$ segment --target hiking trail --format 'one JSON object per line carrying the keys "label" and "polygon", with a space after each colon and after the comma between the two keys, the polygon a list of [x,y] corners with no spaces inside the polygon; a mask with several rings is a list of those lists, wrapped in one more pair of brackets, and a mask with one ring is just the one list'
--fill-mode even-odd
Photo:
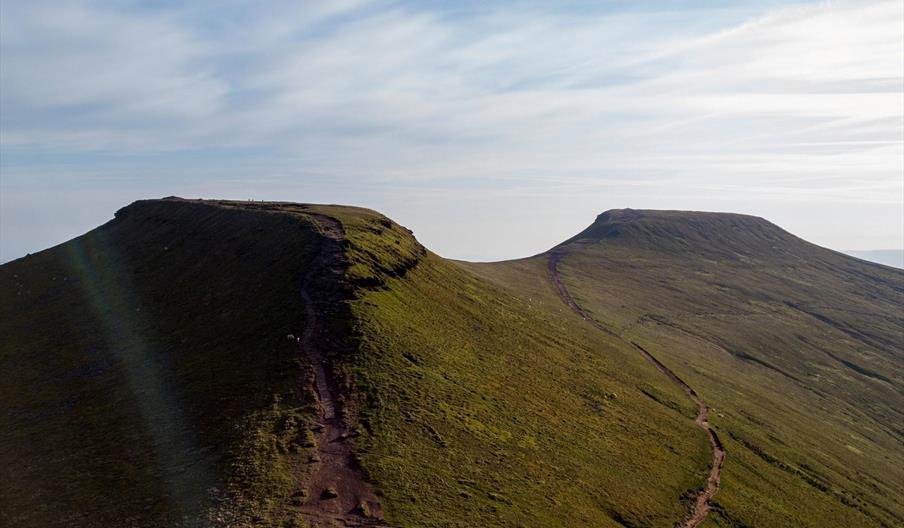
{"label": "hiking trail", "polygon": [[[688,384],[641,346],[633,341],[627,341],[638,350],[645,359],[682,389],[695,404],[699,410],[694,422],[707,433],[713,453],[712,464],[705,488],[696,498],[689,514],[680,522],[676,524],[676,528],[698,528],[703,522],[711,509],[711,500],[719,488],[721,470],[725,457],[724,448],[717,434],[708,421],[709,407]],[[558,273],[558,264],[565,253],[561,251],[555,251],[550,254],[548,262],[548,272],[561,300],[585,320],[598,329],[614,337],[624,340],[624,338],[604,326],[574,300]]]}
{"label": "hiking trail", "polygon": [[311,215],[323,237],[320,251],[304,277],[301,292],[305,307],[306,321],[300,344],[314,371],[315,385],[321,412],[316,434],[317,454],[317,468],[303,484],[304,492],[299,511],[312,528],[343,526],[348,527],[386,527],[379,501],[366,481],[349,445],[351,427],[338,411],[335,385],[326,373],[322,348],[326,331],[320,316],[328,310],[331,300],[327,291],[328,285],[343,280],[343,251],[344,231],[338,220],[322,215]]}

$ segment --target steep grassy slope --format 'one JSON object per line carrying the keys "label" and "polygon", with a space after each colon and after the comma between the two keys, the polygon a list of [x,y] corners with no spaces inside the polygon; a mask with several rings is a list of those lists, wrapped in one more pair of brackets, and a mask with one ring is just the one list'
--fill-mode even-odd
{"label": "steep grassy slope", "polygon": [[[729,451],[710,526],[897,526],[904,522],[904,450],[902,446],[904,414],[904,272],[860,261],[807,243],[758,218],[724,214],[626,210],[603,213],[591,227],[555,249],[565,254],[559,266],[568,286],[581,305],[611,329],[644,346],[691,384],[717,411],[712,417]],[[497,276],[511,265],[501,264]]]}
{"label": "steep grassy slope", "polygon": [[285,334],[300,333],[305,317],[298,290],[303,271],[319,246],[319,235],[305,215],[276,214],[194,202],[150,201],[124,208],[112,222],[70,242],[0,267],[0,480],[0,524],[7,526],[175,526],[184,519],[203,518],[218,499],[227,502],[235,517],[268,516],[289,491],[304,450],[297,444],[303,428],[286,428],[313,400],[305,382],[309,374]]}
{"label": "steep grassy slope", "polygon": [[563,246],[559,269],[575,300],[622,337],[601,332],[563,303],[547,274],[548,255],[492,265],[446,261],[423,248],[409,231],[374,211],[349,207],[168,199],[139,202],[120,211],[115,220],[76,240],[0,267],[0,525],[31,526],[302,526],[329,524],[332,510],[317,507],[332,478],[351,473],[371,487],[391,527],[585,526],[670,527],[684,517],[708,473],[712,455],[707,435],[692,423],[697,410],[683,391],[641,357],[629,341],[637,341],[692,384],[719,414],[711,415],[730,453],[709,526],[893,526],[901,519],[901,273],[814,248],[761,221],[738,217],[611,213]]}
{"label": "steep grassy slope", "polygon": [[[325,369],[344,420],[358,427],[353,442],[355,454],[393,526],[671,526],[687,511],[684,503],[702,483],[708,456],[706,441],[689,421],[694,411],[676,390],[620,343],[601,335],[554,301],[542,280],[515,294],[425,250],[408,231],[380,215],[363,209],[285,204],[172,200],[139,202],[120,211],[114,221],[76,240],[0,267],[3,378],[0,384],[3,524],[22,526],[147,526],[178,525],[288,526],[319,522],[296,499],[317,467],[317,403],[310,360],[286,334],[307,335],[301,288],[310,288],[310,267],[324,264],[343,270],[334,284],[317,283],[315,314]],[[317,263],[324,241],[320,214],[340,221],[346,239],[334,263]]]}
{"label": "steep grassy slope", "polygon": [[352,279],[360,285],[351,306],[360,347],[340,364],[353,386],[361,433],[358,443],[361,462],[380,491],[391,523],[397,526],[671,526],[686,513],[681,499],[701,485],[709,457],[705,438],[694,430],[688,418],[694,412],[675,388],[655,377],[651,368],[624,347],[585,327],[581,320],[549,299],[549,286],[533,281],[543,292],[535,301],[500,289],[460,266],[425,251],[408,233],[381,216],[335,211],[348,236]]}

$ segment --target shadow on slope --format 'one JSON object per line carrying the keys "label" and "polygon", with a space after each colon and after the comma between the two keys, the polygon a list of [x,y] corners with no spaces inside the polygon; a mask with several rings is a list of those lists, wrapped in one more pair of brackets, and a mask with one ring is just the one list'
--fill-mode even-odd
{"label": "shadow on slope", "polygon": [[276,214],[209,203],[165,200],[138,202],[119,211],[113,221],[77,239],[0,267],[0,368],[5,372],[0,386],[0,448],[2,524],[21,526],[151,526],[250,521],[253,517],[266,518],[292,486],[305,448],[301,446],[313,396],[303,381],[311,375],[286,334],[301,334],[305,314],[298,291],[303,273],[318,249],[320,236],[305,215]]}

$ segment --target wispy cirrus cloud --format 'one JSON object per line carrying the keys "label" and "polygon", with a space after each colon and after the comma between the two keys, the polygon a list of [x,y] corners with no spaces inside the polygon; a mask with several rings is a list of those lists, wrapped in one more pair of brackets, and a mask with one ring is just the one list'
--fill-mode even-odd
{"label": "wispy cirrus cloud", "polygon": [[[542,249],[564,234],[529,227],[500,251],[497,239],[476,250],[439,236],[444,228],[426,212],[457,207],[432,196],[498,196],[507,202],[467,212],[485,223],[504,215],[527,217],[541,195],[579,225],[603,208],[624,205],[712,209],[742,209],[776,218],[793,229],[797,203],[826,215],[841,204],[885,210],[881,241],[900,239],[904,188],[904,67],[902,63],[904,6],[896,0],[714,8],[691,3],[665,10],[633,2],[593,9],[530,3],[492,7],[461,3],[453,9],[416,3],[364,1],[319,4],[220,2],[150,8],[131,2],[4,3],[0,34],[2,69],[0,97],[4,198],[54,182],[62,189],[83,187],[85,174],[126,196],[221,187],[216,181],[245,182],[231,192],[260,197],[334,198],[383,208],[418,228],[427,242],[450,255],[513,256]],[[811,237],[848,248],[853,238],[816,230]],[[413,208],[412,201],[431,202],[434,207]],[[2,248],[6,259],[19,250]],[[816,222],[800,220],[803,231]]]}

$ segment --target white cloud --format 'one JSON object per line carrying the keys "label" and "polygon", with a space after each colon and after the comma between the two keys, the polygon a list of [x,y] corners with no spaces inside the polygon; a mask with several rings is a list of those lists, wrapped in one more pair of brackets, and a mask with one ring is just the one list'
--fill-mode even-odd
{"label": "white cloud", "polygon": [[[88,147],[116,144],[115,135],[127,144],[135,141],[123,129],[139,130],[160,124],[205,119],[222,109],[227,88],[204,62],[206,52],[187,30],[178,27],[166,17],[157,15],[136,17],[71,2],[50,3],[4,3],[0,30],[2,49],[2,99],[4,115],[3,132],[20,141],[41,145],[62,135]],[[105,138],[102,145],[91,145],[97,138]]]}
{"label": "white cloud", "polygon": [[[638,198],[654,189],[674,197],[707,195],[716,209],[732,200],[784,200],[861,203],[901,204],[904,193],[904,62],[903,3],[894,1],[832,2],[773,9],[742,20],[735,11],[583,13],[503,9],[450,14],[397,3],[389,8],[372,2],[251,4],[231,2],[153,11],[120,3],[108,5],[90,2],[2,4],[2,146],[7,150],[94,152],[100,155],[245,148],[262,150],[261,158],[248,161],[249,179],[276,178],[289,187],[300,172],[334,175],[334,189],[380,185],[398,188],[494,188],[514,195],[536,187],[564,204],[577,192],[599,197],[632,188]],[[206,158],[189,162],[207,174],[229,167]],[[29,177],[27,164],[4,170],[7,181]],[[903,236],[891,217],[886,239]],[[98,167],[135,174],[136,167]],[[190,171],[179,169],[180,179],[191,181]],[[571,209],[585,217],[599,211]]]}

